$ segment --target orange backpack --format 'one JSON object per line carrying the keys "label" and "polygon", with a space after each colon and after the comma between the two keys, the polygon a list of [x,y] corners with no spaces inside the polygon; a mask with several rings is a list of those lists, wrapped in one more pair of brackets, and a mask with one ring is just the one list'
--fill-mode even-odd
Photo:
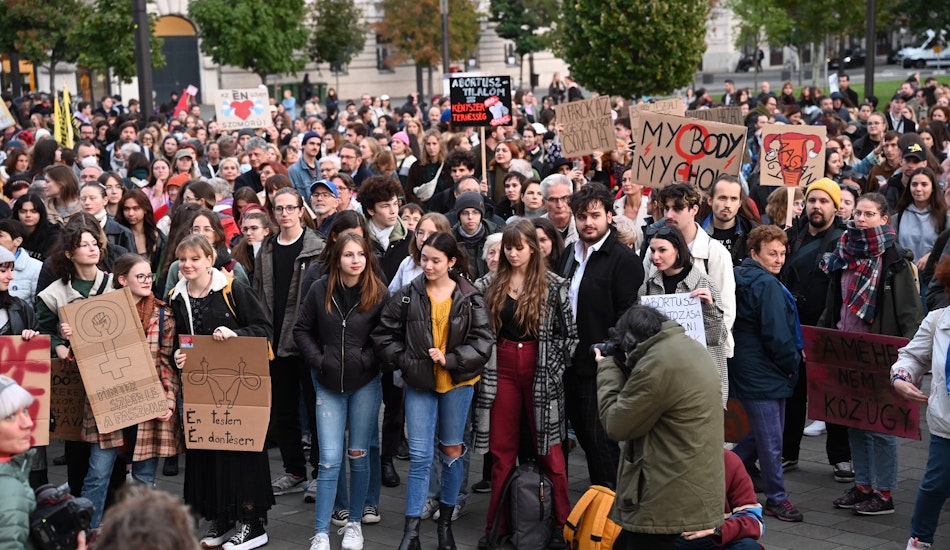
{"label": "orange backpack", "polygon": [[608,550],[612,548],[615,540],[623,529],[608,517],[615,498],[615,492],[603,486],[593,485],[584,494],[573,508],[564,526],[564,539],[570,548],[576,550]]}

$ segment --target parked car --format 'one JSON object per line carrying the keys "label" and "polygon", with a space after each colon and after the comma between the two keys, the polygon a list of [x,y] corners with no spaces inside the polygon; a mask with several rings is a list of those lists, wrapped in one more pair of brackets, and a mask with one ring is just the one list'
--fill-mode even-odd
{"label": "parked car", "polygon": [[897,61],[903,68],[925,68],[928,64],[950,66],[950,54],[947,50],[947,31],[941,30],[939,34],[932,30],[926,30],[924,38],[919,46],[902,48],[897,54]]}
{"label": "parked car", "polygon": [[841,56],[827,59],[827,65],[828,69],[839,70],[837,69],[856,67],[865,65],[866,59],[866,54],[863,48],[858,47],[844,50]]}

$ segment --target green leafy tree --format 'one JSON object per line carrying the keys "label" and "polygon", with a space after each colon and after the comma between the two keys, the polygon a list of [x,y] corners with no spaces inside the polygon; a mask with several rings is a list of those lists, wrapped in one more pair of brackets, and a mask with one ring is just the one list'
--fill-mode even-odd
{"label": "green leafy tree", "polygon": [[905,20],[907,28],[916,34],[929,29],[944,29],[950,32],[950,3],[940,0],[898,0],[893,7],[892,13]]}
{"label": "green leafy tree", "polygon": [[244,0],[237,2],[230,0],[192,0],[188,6],[188,14],[198,28],[202,52],[212,57],[215,63],[243,68],[253,72],[266,84],[266,77],[271,74],[294,74],[303,68],[306,62],[303,53],[307,45],[309,33],[303,22],[306,12],[304,0]]}
{"label": "green leafy tree", "polygon": [[709,9],[708,2],[692,0],[650,0],[643,2],[632,2],[628,0],[569,0],[564,3],[555,32],[550,34],[554,51],[570,65],[572,76],[585,87],[607,94],[626,96],[668,93],[691,82],[705,50],[705,25]]}
{"label": "green leafy tree", "polygon": [[[78,59],[79,63],[93,70],[104,73],[109,71],[123,82],[129,83],[136,74],[135,45],[134,35],[136,28],[133,17],[131,1],[126,0],[96,0],[84,15],[78,37],[81,41]],[[163,40],[155,35],[155,16],[151,14],[149,23],[151,65],[156,68],[164,66],[165,59],[161,51]]]}
{"label": "green leafy tree", "polygon": [[[385,61],[392,66],[411,58],[418,67],[438,67],[442,59],[441,47],[442,37],[439,0],[382,0],[380,4],[384,13],[383,19],[373,25],[382,40],[393,45],[397,50]],[[449,0],[449,33],[450,59],[467,58],[477,46],[480,33],[479,15],[473,0]]]}
{"label": "green leafy tree", "polygon": [[545,32],[538,32],[549,26],[556,16],[559,8],[557,0],[491,0],[491,21],[497,23],[495,30],[499,37],[512,41],[515,46],[515,53],[520,56],[542,51],[546,48]]}
{"label": "green leafy tree", "polygon": [[51,88],[55,88],[56,64],[63,62],[77,62],[82,41],[79,37],[80,26],[76,24],[76,20],[85,16],[89,10],[86,4],[80,0],[4,0],[0,5],[0,50],[10,53],[14,53],[38,66],[46,66],[50,74]]}
{"label": "green leafy tree", "polygon": [[307,51],[311,60],[317,63],[328,63],[332,69],[337,70],[347,64],[364,49],[366,38],[361,24],[363,12],[352,0],[317,0],[311,8],[312,29]]}

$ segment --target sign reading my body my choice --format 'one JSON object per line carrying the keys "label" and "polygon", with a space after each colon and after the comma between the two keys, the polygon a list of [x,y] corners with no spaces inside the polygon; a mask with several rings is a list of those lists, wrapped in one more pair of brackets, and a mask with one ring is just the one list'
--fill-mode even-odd
{"label": "sign reading my body my choice", "polygon": [[463,76],[450,78],[450,96],[452,121],[453,125],[468,126],[498,126],[507,125],[512,122],[511,111],[512,106],[511,87],[511,78],[507,76]]}

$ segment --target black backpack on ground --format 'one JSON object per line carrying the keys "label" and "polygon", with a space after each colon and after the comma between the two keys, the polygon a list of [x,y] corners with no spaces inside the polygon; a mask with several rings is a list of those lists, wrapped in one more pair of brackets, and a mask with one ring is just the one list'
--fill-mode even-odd
{"label": "black backpack on ground", "polygon": [[[514,468],[509,475],[502,490],[500,504],[493,519],[492,530],[488,537],[489,549],[502,548],[506,542],[518,550],[543,550],[547,548],[553,534],[553,487],[549,478],[537,463],[529,461]],[[501,538],[498,533],[501,515],[507,511],[510,534]]]}

